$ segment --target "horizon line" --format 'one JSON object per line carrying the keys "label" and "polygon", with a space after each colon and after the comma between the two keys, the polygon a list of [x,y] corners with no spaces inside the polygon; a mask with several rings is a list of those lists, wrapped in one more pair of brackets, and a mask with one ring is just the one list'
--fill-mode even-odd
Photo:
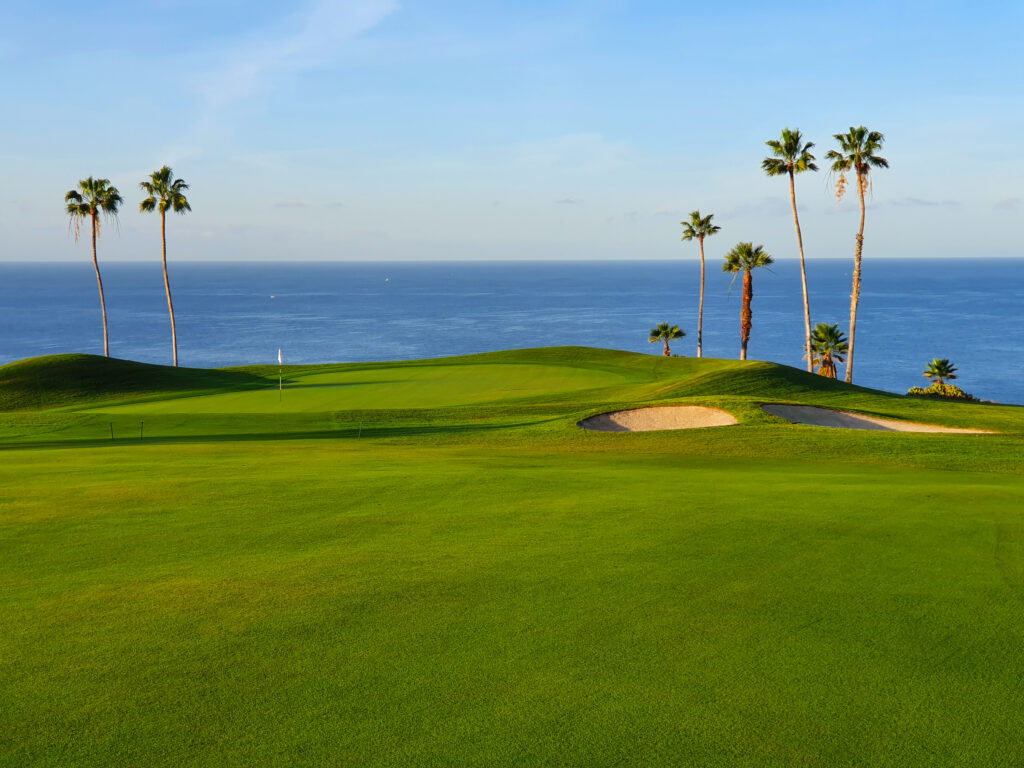
{"label": "horizon line", "polygon": [[[281,264],[455,264],[479,264],[610,263],[628,264],[635,263],[675,263],[681,261],[700,261],[696,256],[679,257],[615,258],[534,258],[506,259],[281,259],[179,259],[169,260],[168,264]],[[951,256],[928,257],[922,256],[873,256],[869,261],[917,261],[926,262],[943,261],[1024,260],[1024,254],[1018,255]],[[0,265],[46,265],[91,264],[90,260],[68,259],[0,260]],[[102,263],[110,265],[160,263],[160,259],[109,259]],[[812,262],[852,260],[853,256],[806,256],[805,261]],[[773,257],[775,262],[796,262],[800,260],[798,256]],[[705,261],[712,261],[717,257],[708,257]]]}

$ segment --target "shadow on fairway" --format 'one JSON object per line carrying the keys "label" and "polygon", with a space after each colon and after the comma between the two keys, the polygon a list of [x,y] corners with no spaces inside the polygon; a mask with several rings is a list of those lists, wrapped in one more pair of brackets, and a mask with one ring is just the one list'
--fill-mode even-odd
{"label": "shadow on fairway", "polygon": [[480,425],[461,424],[439,425],[393,425],[369,424],[338,429],[310,430],[290,432],[268,432],[172,435],[122,439],[84,438],[22,442],[0,442],[0,450],[139,446],[202,443],[310,440],[352,440],[435,435],[480,434],[532,426],[551,422],[557,419],[540,420]]}
{"label": "shadow on fairway", "polygon": [[[337,388],[368,385],[408,383],[411,380],[405,379],[393,379],[389,380],[360,380],[340,382],[314,383],[292,383],[285,379],[284,386],[284,391],[286,394],[288,390],[322,388]],[[278,387],[271,387],[274,392],[278,391]]]}

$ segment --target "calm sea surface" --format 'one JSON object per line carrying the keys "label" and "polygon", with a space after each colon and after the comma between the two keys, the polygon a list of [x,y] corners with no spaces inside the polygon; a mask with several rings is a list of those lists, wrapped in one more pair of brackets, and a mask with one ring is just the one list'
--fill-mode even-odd
{"label": "calm sea surface", "polygon": [[[205,367],[275,362],[280,347],[287,363],[405,360],[535,346],[586,345],[657,354],[661,346],[647,344],[647,330],[663,320],[680,325],[689,335],[673,346],[673,352],[695,355],[699,265],[693,260],[673,262],[365,263],[179,263],[171,265],[181,365]],[[866,261],[857,337],[855,383],[900,392],[925,382],[920,372],[933,357],[949,357],[960,369],[959,385],[981,398],[1024,404],[1024,259]],[[37,355],[67,352],[103,353],[98,291],[89,261],[59,264],[0,263],[0,364]],[[113,357],[170,364],[170,334],[159,264],[102,264]],[[801,367],[802,315],[798,262],[783,261],[755,273],[750,357]],[[735,358],[739,351],[740,282],[733,286],[716,263],[709,263],[704,322],[705,356]],[[848,323],[851,262],[847,260],[808,261],[812,322]]]}

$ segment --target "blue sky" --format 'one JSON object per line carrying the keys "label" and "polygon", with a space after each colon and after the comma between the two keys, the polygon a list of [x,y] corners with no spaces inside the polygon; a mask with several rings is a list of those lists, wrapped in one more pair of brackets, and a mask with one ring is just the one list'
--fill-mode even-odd
{"label": "blue sky", "polygon": [[[862,3],[811,7],[739,2],[433,2],[365,0],[270,3],[233,0],[165,0],[134,4],[99,1],[88,6],[66,3],[0,8],[0,67],[5,118],[0,124],[2,260],[70,260],[87,257],[69,235],[62,195],[85,175],[110,177],[128,201],[116,230],[104,232],[102,260],[152,259],[157,220],[137,214],[137,182],[165,162],[190,183],[193,214],[169,223],[171,259],[668,259],[695,254],[679,241],[679,221],[693,208],[715,213],[723,232],[707,245],[715,259],[739,240],[761,242],[776,258],[796,255],[785,181],[761,174],[764,143],[786,126],[800,128],[823,156],[836,133],[860,123],[885,134],[890,170],[877,173],[866,229],[865,257],[1023,256],[1018,237],[1024,214],[1022,135],[1023,3]],[[855,198],[836,205],[824,171],[797,179],[807,257],[851,257],[857,215]]]}

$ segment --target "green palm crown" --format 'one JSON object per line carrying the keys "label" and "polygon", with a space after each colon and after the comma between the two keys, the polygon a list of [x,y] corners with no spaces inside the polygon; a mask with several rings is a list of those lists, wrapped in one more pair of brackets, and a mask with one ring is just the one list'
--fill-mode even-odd
{"label": "green palm crown", "polygon": [[941,384],[947,379],[951,380],[957,378],[957,368],[951,364],[950,360],[935,358],[928,365],[923,373],[923,376]]}
{"label": "green palm crown", "polygon": [[661,341],[672,340],[685,337],[686,333],[676,325],[670,325],[665,321],[649,331],[649,342],[653,343]]}
{"label": "green palm crown", "polygon": [[100,214],[109,219],[115,218],[123,199],[116,188],[111,185],[109,179],[96,179],[91,176],[80,181],[77,189],[70,190],[65,194],[66,211],[74,226],[76,241],[79,235],[79,226],[82,220],[95,217],[97,235],[99,231],[99,218]]}
{"label": "green palm crown", "polygon": [[724,258],[722,272],[737,273],[743,271],[749,271],[755,268],[765,267],[774,263],[772,257],[764,251],[762,245],[754,246],[751,242],[744,243],[740,242]]}
{"label": "green palm crown", "polygon": [[181,179],[175,179],[172,169],[165,165],[150,175],[150,179],[139,184],[141,190],[149,196],[139,203],[140,212],[150,212],[157,211],[162,214],[170,210],[176,213],[184,214],[192,209],[183,192],[190,187]]}
{"label": "green palm crown", "polygon": [[682,241],[701,240],[718,232],[720,227],[712,223],[714,214],[710,214],[702,218],[699,210],[691,211],[689,220],[681,222],[683,229]]}
{"label": "green palm crown", "polygon": [[762,161],[762,169],[769,176],[776,176],[807,171],[817,171],[818,167],[814,162],[816,158],[809,150],[815,146],[813,142],[804,143],[801,131],[787,128],[783,129],[779,140],[771,140],[764,142],[772,151],[773,157],[768,157]]}
{"label": "green palm crown", "polygon": [[884,135],[876,131],[869,131],[864,125],[856,128],[851,126],[847,134],[835,134],[834,137],[840,146],[840,150],[829,150],[826,154],[826,159],[831,162],[830,171],[839,174],[836,190],[836,198],[841,198],[845,192],[846,181],[845,174],[850,171],[855,171],[861,186],[861,192],[865,191],[872,168],[889,168],[888,161],[875,153],[881,149],[884,142]]}

